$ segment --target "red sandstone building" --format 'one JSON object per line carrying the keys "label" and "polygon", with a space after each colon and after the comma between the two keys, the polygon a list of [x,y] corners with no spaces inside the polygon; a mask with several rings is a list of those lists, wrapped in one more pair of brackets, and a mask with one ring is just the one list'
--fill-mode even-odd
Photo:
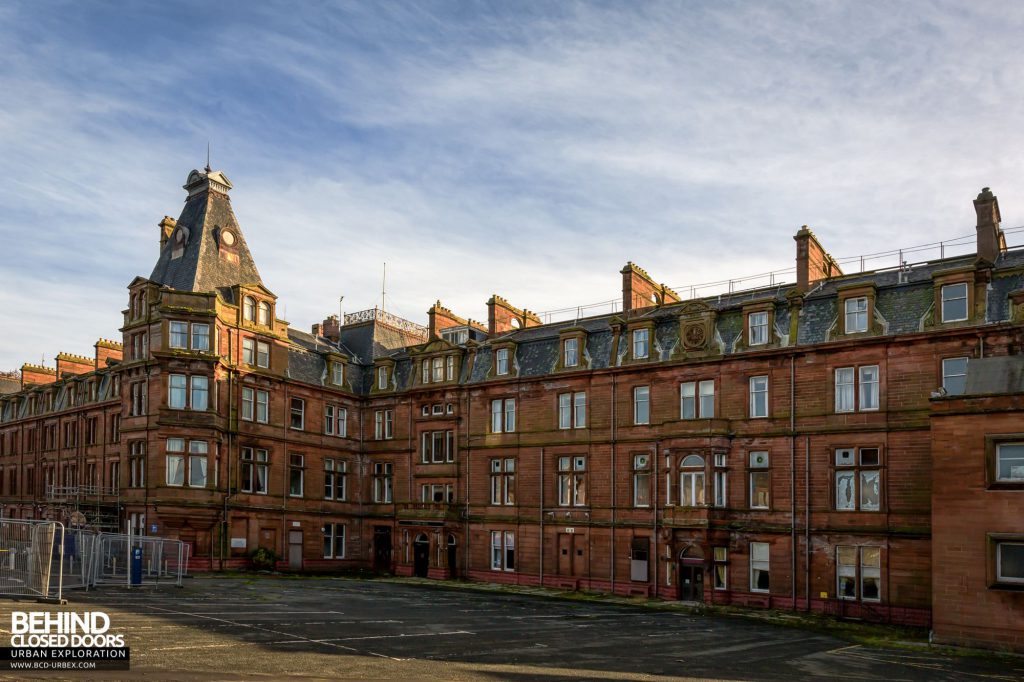
{"label": "red sandstone building", "polygon": [[[20,392],[0,396],[0,500],[8,517],[64,517],[77,508],[92,525],[181,538],[192,544],[195,569],[238,568],[260,546],[279,555],[281,568],[322,571],[364,567],[406,574],[595,590],[742,606],[809,610],[847,617],[933,627],[939,640],[1023,649],[1024,392],[1019,367],[1024,296],[1024,250],[1006,250],[996,198],[986,189],[977,197],[977,254],[846,276],[807,228],[796,233],[796,283],[687,301],[630,262],[623,268],[621,312],[552,324],[496,295],[489,300],[487,325],[461,318],[437,303],[425,328],[376,309],[326,320],[305,334],[278,317],[276,296],[263,283],[230,205],[228,178],[210,170],[190,173],[182,216],[161,221],[159,258],[151,274],[131,281],[120,342],[98,341],[94,358],[60,354],[55,369],[25,365]],[[1017,374],[1001,383],[994,359]]]}

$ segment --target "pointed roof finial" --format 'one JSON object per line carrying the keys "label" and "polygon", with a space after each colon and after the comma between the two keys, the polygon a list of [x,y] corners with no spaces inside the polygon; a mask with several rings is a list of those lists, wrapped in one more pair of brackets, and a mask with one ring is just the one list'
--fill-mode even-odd
{"label": "pointed roof finial", "polygon": [[209,174],[212,170],[210,162],[210,143],[208,140],[207,149],[207,160],[205,170]]}

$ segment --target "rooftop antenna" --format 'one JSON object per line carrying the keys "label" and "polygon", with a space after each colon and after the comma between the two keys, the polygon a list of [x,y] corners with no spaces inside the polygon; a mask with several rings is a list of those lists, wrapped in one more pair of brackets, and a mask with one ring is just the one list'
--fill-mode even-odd
{"label": "rooftop antenna", "polygon": [[205,170],[209,174],[212,170],[210,163],[210,143],[208,140],[207,149],[207,160]]}
{"label": "rooftop antenna", "polygon": [[386,282],[386,262],[383,263],[382,290],[381,312],[384,312],[385,308]]}

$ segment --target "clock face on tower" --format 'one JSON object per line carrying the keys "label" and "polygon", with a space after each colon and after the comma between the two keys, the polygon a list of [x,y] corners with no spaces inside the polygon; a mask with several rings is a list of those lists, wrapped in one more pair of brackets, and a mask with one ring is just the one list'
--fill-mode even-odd
{"label": "clock face on tower", "polygon": [[221,238],[225,246],[232,246],[235,242],[235,238],[232,232],[228,231],[222,231]]}

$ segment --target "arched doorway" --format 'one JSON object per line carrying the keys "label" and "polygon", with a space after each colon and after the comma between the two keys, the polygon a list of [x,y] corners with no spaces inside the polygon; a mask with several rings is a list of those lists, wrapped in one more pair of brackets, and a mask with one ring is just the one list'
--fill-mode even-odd
{"label": "arched doorway", "polygon": [[683,601],[702,602],[704,598],[704,582],[705,564],[704,555],[699,545],[690,544],[680,552],[678,566],[678,599]]}
{"label": "arched doorway", "polygon": [[449,534],[447,540],[447,563],[449,571],[449,577],[454,579],[458,577],[457,552],[456,539],[454,534]]}
{"label": "arched doorway", "polygon": [[429,568],[429,540],[426,534],[420,533],[415,537],[413,548],[414,575],[420,577],[427,577]]}

